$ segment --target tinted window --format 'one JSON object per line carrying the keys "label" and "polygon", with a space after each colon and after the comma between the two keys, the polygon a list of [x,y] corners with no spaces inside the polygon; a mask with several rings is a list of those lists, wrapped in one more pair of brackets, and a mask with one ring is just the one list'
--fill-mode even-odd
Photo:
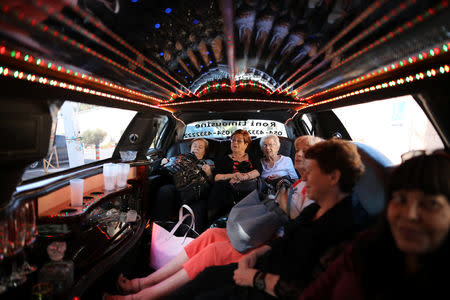
{"label": "tinted window", "polygon": [[22,178],[24,180],[38,177],[47,174],[86,164],[111,157],[118,141],[126,128],[137,112],[126,110],[65,101],[58,114],[56,133],[50,153],[43,159],[35,162],[27,168]]}
{"label": "tinted window", "polygon": [[185,132],[184,139],[189,139],[198,137],[215,138],[224,139],[230,137],[233,132],[238,129],[242,129],[247,130],[252,137],[261,137],[269,134],[273,134],[280,136],[287,137],[286,129],[284,124],[277,121],[267,120],[258,120],[254,119],[244,120],[224,120],[211,120],[194,122],[187,125]]}
{"label": "tinted window", "polygon": [[337,115],[348,131],[353,140],[367,144],[377,149],[385,155],[395,164],[401,163],[401,154],[413,150],[427,150],[431,151],[436,149],[445,148],[436,131],[425,114],[412,96],[405,96],[390,99],[335,109],[333,111]]}

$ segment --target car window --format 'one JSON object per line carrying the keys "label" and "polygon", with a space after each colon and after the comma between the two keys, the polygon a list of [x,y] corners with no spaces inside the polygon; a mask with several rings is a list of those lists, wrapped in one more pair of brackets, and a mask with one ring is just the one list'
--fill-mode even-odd
{"label": "car window", "polygon": [[252,137],[253,138],[261,137],[270,134],[274,134],[278,136],[287,137],[286,129],[284,124],[278,121],[253,119],[243,120],[221,120],[211,120],[199,121],[187,124],[184,136],[184,139],[188,139],[200,137],[223,139],[230,137],[233,132],[238,129],[242,129],[247,130]]}
{"label": "car window", "polygon": [[401,154],[414,150],[425,150],[429,151],[444,148],[443,143],[432,124],[418,104],[411,95],[378,101],[339,108],[333,110],[344,125],[353,140],[367,144],[377,149],[395,164],[401,163]]}
{"label": "car window", "polygon": [[152,141],[151,146],[150,144],[149,151],[150,151],[154,149],[158,149],[161,148],[161,138],[163,135],[163,134],[167,128],[169,118],[166,116],[159,116],[161,117],[157,118],[157,126],[156,124],[157,130],[156,128],[157,131],[155,136]]}
{"label": "car window", "polygon": [[117,143],[128,125],[135,115],[135,111],[92,105],[66,101],[61,107],[58,113],[56,133],[50,152],[44,159],[35,162],[28,166],[22,177],[24,181],[67,169],[90,163],[99,160],[103,160],[111,157],[113,153]]}

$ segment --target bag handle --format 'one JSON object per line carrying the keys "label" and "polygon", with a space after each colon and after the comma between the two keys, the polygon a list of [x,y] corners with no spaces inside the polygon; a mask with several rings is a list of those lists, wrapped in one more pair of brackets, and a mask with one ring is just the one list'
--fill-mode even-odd
{"label": "bag handle", "polygon": [[[183,240],[183,244],[185,240],[190,229],[191,230],[192,230],[197,234],[198,234],[195,229],[195,216],[192,209],[187,205],[183,205],[180,207],[179,214],[179,221],[178,221],[170,232],[169,234],[169,238],[174,235],[175,232],[184,221],[184,220],[190,216],[191,216],[191,223],[189,227],[189,229],[185,234]],[[183,215],[183,209],[184,207],[187,211],[188,209],[189,214],[187,214]]]}

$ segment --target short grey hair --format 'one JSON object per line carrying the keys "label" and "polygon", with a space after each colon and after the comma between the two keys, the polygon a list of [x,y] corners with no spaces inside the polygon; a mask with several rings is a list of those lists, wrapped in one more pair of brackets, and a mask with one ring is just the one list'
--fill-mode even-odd
{"label": "short grey hair", "polygon": [[260,143],[260,147],[262,151],[263,147],[263,146],[266,139],[271,138],[275,141],[275,144],[279,147],[281,146],[280,141],[278,136],[273,134],[268,134],[270,135],[267,135],[261,138]]}

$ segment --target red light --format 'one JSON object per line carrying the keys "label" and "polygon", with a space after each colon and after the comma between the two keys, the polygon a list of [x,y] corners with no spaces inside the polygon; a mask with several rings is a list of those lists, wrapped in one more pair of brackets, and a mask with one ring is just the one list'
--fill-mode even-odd
{"label": "red light", "polygon": [[4,46],[0,48],[0,54],[3,55],[4,54],[6,50]]}

